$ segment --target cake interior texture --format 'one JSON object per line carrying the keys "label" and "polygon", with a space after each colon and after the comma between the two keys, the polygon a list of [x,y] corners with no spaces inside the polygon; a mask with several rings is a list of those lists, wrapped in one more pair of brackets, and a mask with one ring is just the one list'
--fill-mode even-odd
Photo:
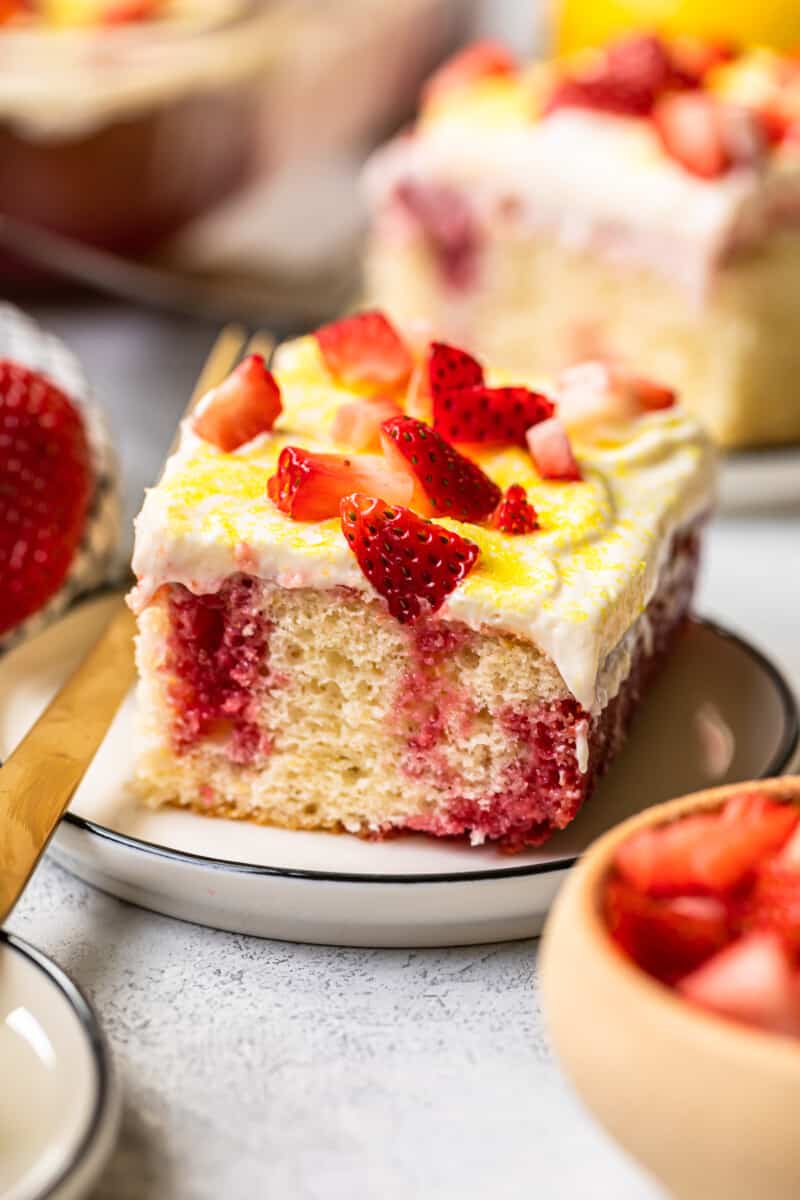
{"label": "cake interior texture", "polygon": [[508,851],[540,843],[570,822],[623,742],[631,716],[686,617],[696,575],[699,521],[694,521],[672,536],[651,601],[601,668],[597,710],[589,712],[570,694],[553,662],[530,642],[492,630],[483,633],[435,615],[411,627],[396,622],[381,602],[345,588],[285,588],[242,572],[229,576],[215,593],[197,595],[178,583],[165,584],[139,617],[140,722],[142,747],[137,785],[146,804],[175,804],[204,813],[287,827],[345,831],[378,838],[402,830],[496,842]]}
{"label": "cake interior texture", "polygon": [[512,371],[552,373],[568,364],[592,357],[619,358],[633,368],[676,387],[686,408],[700,418],[717,443],[727,448],[800,441],[800,403],[795,382],[800,369],[797,282],[800,275],[800,231],[776,229],[758,246],[739,249],[718,266],[702,295],[694,294],[650,267],[633,261],[622,262],[591,250],[571,247],[549,233],[518,229],[513,214],[500,215],[487,231],[464,218],[457,223],[458,240],[447,223],[433,229],[405,211],[399,237],[390,213],[388,234],[379,214],[367,258],[368,296],[402,322],[424,317],[440,337],[471,346],[476,352]]}

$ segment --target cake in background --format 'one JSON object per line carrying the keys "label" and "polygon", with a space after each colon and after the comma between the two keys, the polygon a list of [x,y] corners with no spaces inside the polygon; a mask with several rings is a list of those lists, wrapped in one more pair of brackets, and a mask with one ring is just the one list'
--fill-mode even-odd
{"label": "cake in background", "polygon": [[[386,6],[382,0],[0,0],[0,215],[124,256],[138,257],[162,249],[168,239],[205,214],[238,197],[245,187],[262,185],[290,159],[312,159],[350,149],[361,138],[377,138],[407,115],[424,76],[464,34],[464,0],[409,0],[401,6]],[[4,248],[8,251],[13,231],[4,230]]]}
{"label": "cake in background", "polygon": [[79,595],[109,581],[114,568],[119,534],[118,495],[115,458],[103,415],[91,398],[84,372],[70,350],[10,305],[0,305],[0,572],[3,584],[0,594],[0,650],[39,630]]}
{"label": "cake in background", "polygon": [[695,581],[701,528],[712,501],[713,474],[710,444],[670,390],[643,378],[578,369],[546,395],[521,376],[491,370],[457,347],[402,335],[376,311],[343,319],[278,349],[274,376],[253,356],[205,398],[137,520],[132,605],[137,614],[141,748],[137,787],[148,805],[175,804],[208,814],[309,830],[347,831],[375,838],[404,830],[495,843],[508,851],[539,844],[572,820],[623,743],[630,719],[685,619]]}
{"label": "cake in background", "polygon": [[145,252],[240,186],[254,161],[260,79],[270,61],[269,32],[280,35],[280,3],[274,16],[252,0],[44,0],[39,4],[13,4],[13,14],[0,28],[0,213],[108,250],[135,255]]}
{"label": "cake in background", "polygon": [[577,360],[592,358],[658,377],[674,388],[720,444],[728,448],[800,441],[800,209],[800,60],[757,49],[738,54],[724,44],[638,33],[573,57],[523,68],[498,44],[470,46],[437,72],[424,91],[417,123],[375,154],[366,167],[365,188],[372,222],[365,269],[368,298],[402,322],[420,316],[437,332],[514,371],[552,373]]}

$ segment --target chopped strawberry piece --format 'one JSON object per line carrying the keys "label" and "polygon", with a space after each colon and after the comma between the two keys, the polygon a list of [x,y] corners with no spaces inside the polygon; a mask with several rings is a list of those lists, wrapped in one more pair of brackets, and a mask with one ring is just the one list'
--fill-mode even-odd
{"label": "chopped strawberry piece", "polygon": [[465,521],[479,521],[485,518],[495,509],[501,498],[501,490],[474,462],[462,455],[434,430],[421,422],[409,417],[398,417],[384,423],[382,434],[383,451],[391,461],[402,460],[414,474],[429,503],[434,516],[446,516]]}
{"label": "chopped strawberry piece", "polygon": [[557,83],[547,105],[547,113],[565,107],[585,107],[627,116],[648,116],[658,97],[667,88],[680,86],[681,81],[674,68],[667,48],[659,36],[648,34],[636,34],[619,40],[575,74],[565,76]]}
{"label": "chopped strawberry piece", "polygon": [[406,344],[383,313],[376,311],[368,311],[341,319],[319,328],[315,335],[326,366],[334,377],[347,386],[366,386],[384,390],[401,388],[409,379],[414,363]]}
{"label": "chopped strawberry piece", "polygon": [[107,25],[115,25],[139,22],[155,18],[163,0],[110,0],[103,10],[102,17],[103,23]]}
{"label": "chopped strawberry piece", "polygon": [[689,1001],[716,1014],[749,1024],[770,1032],[800,1036],[800,990],[788,955],[779,937],[769,932],[751,934],[728,946],[678,983],[678,991]]}
{"label": "chopped strawberry piece", "polygon": [[608,362],[597,360],[591,360],[573,365],[561,372],[556,383],[557,405],[558,415],[569,428],[600,423],[634,419],[638,414],[638,407],[628,389],[617,387],[616,372]]}
{"label": "chopped strawberry piece", "polygon": [[27,5],[25,0],[0,0],[0,24],[6,23],[28,11]]}
{"label": "chopped strawberry piece", "polygon": [[636,403],[645,411],[658,411],[675,406],[677,399],[677,392],[672,388],[647,377],[639,376],[628,376],[627,384]]}
{"label": "chopped strawberry piece", "polygon": [[454,442],[525,446],[527,431],[533,426],[552,417],[556,407],[546,396],[523,387],[509,387],[493,388],[478,386],[433,394],[434,428],[448,440]]}
{"label": "chopped strawberry piece", "polygon": [[271,430],[282,409],[279,388],[261,355],[250,355],[219,385],[206,395],[193,421],[194,431],[202,438],[226,452],[232,452],[261,434]]}
{"label": "chopped strawberry piece", "polygon": [[795,119],[792,115],[784,111],[779,103],[765,104],[758,111],[762,133],[769,146],[777,146],[796,137]]}
{"label": "chopped strawberry piece", "polygon": [[765,122],[761,114],[757,111],[743,105],[721,102],[719,115],[720,127],[723,140],[732,164],[737,166],[758,164],[763,158],[769,143]]}
{"label": "chopped strawberry piece", "polygon": [[736,48],[731,44],[717,40],[710,40],[690,37],[674,38],[670,44],[670,54],[674,69],[679,79],[683,81],[687,87],[699,87],[707,74],[716,67],[731,61],[737,54]]}
{"label": "chopped strawberry piece", "polygon": [[342,499],[340,509],[342,530],[365,575],[373,586],[387,601],[390,613],[400,622],[409,623],[440,608],[445,599],[469,573],[478,558],[479,550],[474,543],[399,506],[389,507],[384,500],[354,493]]}
{"label": "chopped strawberry piece", "polygon": [[0,577],[0,634],[5,632],[42,607],[56,593],[66,577],[83,534],[92,487],[90,449],[82,417],[67,395],[45,376],[9,360],[0,360]]}
{"label": "chopped strawberry piece", "polygon": [[762,857],[781,848],[798,825],[798,812],[792,806],[765,801],[759,796],[733,807],[729,805],[719,813],[703,813],[684,818],[666,826],[644,830],[629,839],[617,850],[616,865],[622,876],[642,892],[654,896],[665,896],[696,893],[726,894],[751,876]]}
{"label": "chopped strawberry piece", "polygon": [[582,477],[579,466],[574,456],[568,434],[560,418],[552,417],[528,429],[526,437],[527,443],[536,468],[542,478],[555,481],[580,481]]}
{"label": "chopped strawberry piece", "polygon": [[684,94],[667,96],[660,101],[653,114],[655,126],[667,153],[692,173],[702,178],[711,179],[725,173],[732,163],[723,139],[719,121],[719,103],[715,98],[702,92],[689,92]]}
{"label": "chopped strawberry piece", "polygon": [[678,401],[675,390],[650,378],[631,374],[620,365],[598,360],[579,363],[564,370],[557,380],[558,414],[568,426],[574,427],[604,422],[633,420],[649,412],[671,407]]}
{"label": "chopped strawberry piece", "polygon": [[729,921],[726,907],[717,897],[697,896],[657,899],[646,896],[621,878],[613,878],[607,887],[604,898],[604,909],[609,931],[621,948],[645,970],[663,981],[673,982],[695,968],[726,945],[729,933]]}
{"label": "chopped strawberry piece", "polygon": [[484,40],[468,46],[451,57],[434,72],[423,89],[422,96],[423,105],[452,91],[469,88],[473,83],[488,77],[502,77],[514,74],[518,69],[516,61],[506,47],[494,41]]}
{"label": "chopped strawberry piece", "polygon": [[402,415],[402,411],[392,399],[384,397],[356,399],[342,405],[337,410],[331,428],[331,435],[334,441],[350,447],[356,451],[363,452],[367,451],[380,452],[381,448],[380,434],[382,423],[392,417]]}
{"label": "chopped strawberry piece", "polygon": [[492,527],[510,535],[524,535],[534,532],[539,528],[538,517],[535,509],[527,499],[525,490],[519,483],[510,486],[492,515],[491,522]]}
{"label": "chopped strawberry piece", "polygon": [[659,101],[653,113],[655,127],[667,153],[693,174],[703,179],[713,179],[723,174],[732,166],[754,164],[762,157],[766,143],[765,128],[758,114],[752,110],[723,102],[713,95],[699,90],[666,96]]}
{"label": "chopped strawberry piece", "polygon": [[428,362],[428,377],[430,394],[434,396],[448,394],[460,389],[476,387],[484,383],[484,369],[477,360],[465,351],[440,342],[432,342],[430,348]]}
{"label": "chopped strawberry piece", "polygon": [[361,455],[347,456],[335,454],[315,453],[293,446],[287,446],[281,452],[276,473],[268,480],[267,489],[269,497],[281,511],[296,520],[313,521],[337,517],[341,498],[356,490],[368,489],[372,492],[380,492],[389,497],[389,503],[409,502],[414,492],[414,481],[410,471],[391,467],[381,456]]}
{"label": "chopped strawberry piece", "polygon": [[782,856],[765,860],[758,866],[753,887],[742,902],[740,912],[741,925],[746,929],[772,930],[783,938],[784,942],[796,955],[800,950],[800,869],[789,862]]}

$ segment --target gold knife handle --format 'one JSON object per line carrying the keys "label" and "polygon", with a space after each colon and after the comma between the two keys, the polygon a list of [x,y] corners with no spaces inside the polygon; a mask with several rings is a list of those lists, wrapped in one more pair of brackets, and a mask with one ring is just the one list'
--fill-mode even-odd
{"label": "gold knife handle", "polygon": [[0,769],[0,925],[6,920],[28,880],[93,757],[104,738],[114,714],[136,678],[133,647],[135,620],[122,599],[103,635]]}

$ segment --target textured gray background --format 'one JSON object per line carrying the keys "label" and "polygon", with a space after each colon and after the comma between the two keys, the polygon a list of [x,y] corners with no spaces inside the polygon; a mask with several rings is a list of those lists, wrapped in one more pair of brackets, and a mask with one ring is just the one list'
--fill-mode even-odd
{"label": "textured gray background", "polygon": [[[596,1128],[573,1099],[550,1055],[538,1005],[535,942],[439,951],[373,951],[296,946],[224,934],[156,917],[93,891],[46,860],[9,924],[56,959],[93,998],[108,1033],[125,1090],[122,1136],[95,1200],[243,1200],[251,1198],[440,1198],[536,1197],[540,1200],[655,1200],[657,1192]],[[108,407],[124,463],[128,510],[133,511],[170,438],[174,423],[214,334],[202,324],[99,304],[72,310],[52,304],[35,312],[81,354],[99,395]],[[713,529],[699,608],[745,632],[782,664],[796,687],[800,687],[800,543],[797,512],[749,519],[718,520]]]}

